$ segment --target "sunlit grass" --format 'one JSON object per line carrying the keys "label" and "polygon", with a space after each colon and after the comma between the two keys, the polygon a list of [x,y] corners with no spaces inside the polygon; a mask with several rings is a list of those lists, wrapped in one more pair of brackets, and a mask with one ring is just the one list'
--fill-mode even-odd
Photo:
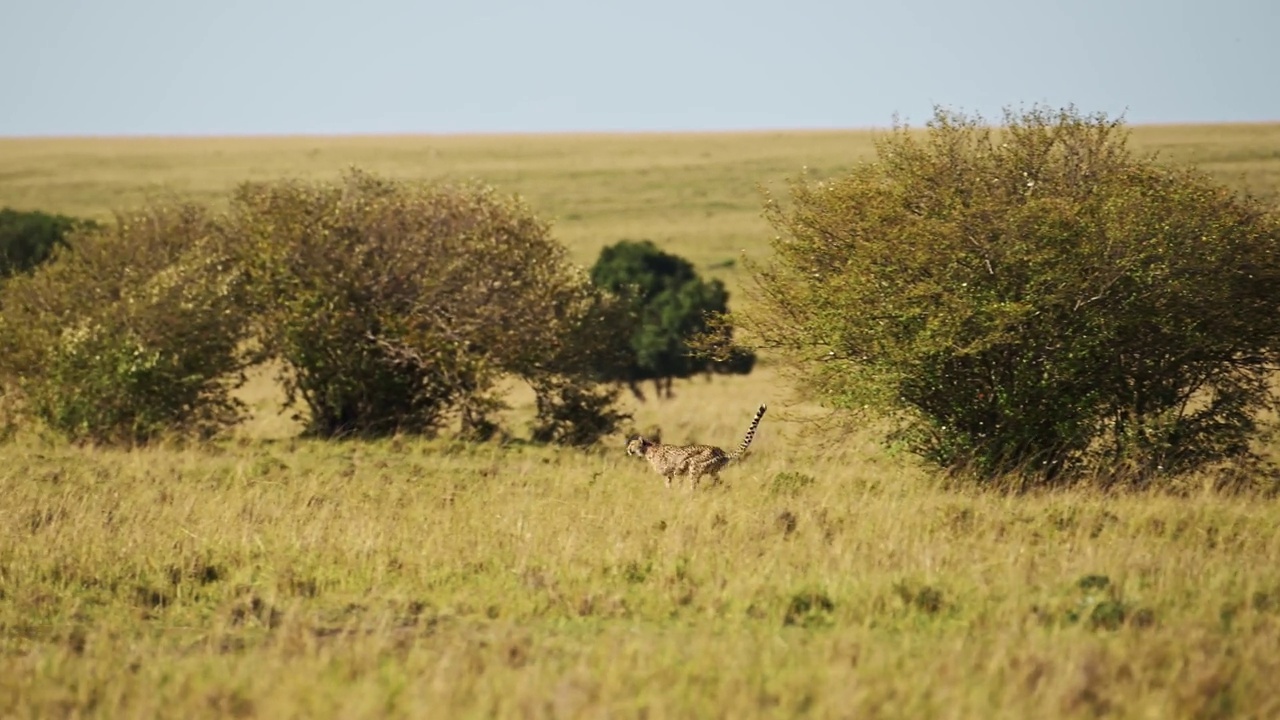
{"label": "sunlit grass", "polygon": [[[1280,711],[1272,685],[1280,663],[1280,512],[1273,503],[1226,497],[1106,496],[1084,490],[1018,498],[938,489],[910,461],[877,453],[867,438],[819,445],[768,415],[750,457],[712,491],[667,490],[647,466],[610,446],[593,452],[396,439],[376,442],[232,441],[205,447],[127,451],[76,449],[28,438],[7,447],[0,477],[0,709],[22,717],[80,711],[101,716],[226,714],[259,717],[669,715],[727,717],[783,715],[930,717],[1269,717]],[[773,391],[751,378],[688,384],[674,401],[641,411],[641,422],[661,425],[670,438],[732,443],[750,417],[751,403]]]}
{"label": "sunlit grass", "polygon": [[670,441],[734,442],[748,422],[755,401],[772,402],[751,455],[711,491],[668,491],[648,467],[613,445],[586,452],[531,446],[469,446],[405,438],[374,442],[232,439],[209,446],[122,451],[74,448],[28,435],[5,448],[0,490],[0,712],[6,715],[314,716],[780,716],[1019,717],[1275,716],[1280,707],[1273,681],[1280,668],[1280,510],[1271,502],[1216,496],[1107,496],[1082,490],[1019,498],[940,489],[907,458],[886,456],[867,436],[822,444],[784,420],[801,412],[763,375],[681,385],[676,400],[640,408],[636,424],[659,425]]}

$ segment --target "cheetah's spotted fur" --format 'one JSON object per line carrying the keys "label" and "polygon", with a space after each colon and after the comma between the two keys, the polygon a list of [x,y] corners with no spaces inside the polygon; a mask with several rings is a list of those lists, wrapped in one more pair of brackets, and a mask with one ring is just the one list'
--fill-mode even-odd
{"label": "cheetah's spotted fur", "polygon": [[692,488],[696,489],[703,476],[710,476],[712,484],[719,481],[719,472],[732,461],[740,459],[749,447],[767,406],[762,404],[757,411],[739,447],[734,452],[729,453],[718,447],[706,445],[671,445],[648,439],[638,435],[631,438],[627,445],[627,453],[633,456],[644,457],[658,473],[664,476],[667,488],[671,486],[674,479],[678,474],[690,478]]}

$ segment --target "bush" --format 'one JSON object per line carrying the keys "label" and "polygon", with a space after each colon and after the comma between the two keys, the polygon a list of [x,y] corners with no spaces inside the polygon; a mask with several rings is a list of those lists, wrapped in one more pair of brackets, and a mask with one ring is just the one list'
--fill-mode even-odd
{"label": "bush", "polygon": [[604,383],[617,376],[629,357],[625,348],[615,341],[620,331],[627,329],[634,318],[629,307],[595,287],[583,276],[572,286],[559,293],[550,313],[550,342],[532,363],[516,367],[516,371],[537,393],[537,416],[531,429],[534,441],[585,447],[616,431],[631,416],[617,409],[618,388]]}
{"label": "bush", "polygon": [[[704,345],[731,345],[732,326],[714,325],[708,321],[727,312],[728,294],[720,280],[702,281],[692,264],[683,258],[661,251],[650,241],[624,241],[602,250],[591,272],[592,283],[622,298],[630,305],[637,320],[628,337],[627,361],[612,380],[628,383],[636,397],[644,399],[637,382],[653,380],[660,393],[669,396],[672,379],[689,377],[702,372],[746,374],[753,370],[755,355],[744,348],[730,347],[722,360],[712,360],[694,346],[697,339]],[[705,337],[710,333],[722,334],[721,342],[708,342]]]}
{"label": "bush", "polygon": [[28,272],[47,260],[57,247],[66,247],[66,236],[78,229],[91,229],[95,223],[66,216],[33,211],[26,212],[5,208],[0,210],[0,280],[21,272]]}
{"label": "bush", "polygon": [[209,435],[239,419],[241,406],[229,395],[250,359],[243,349],[249,324],[243,310],[242,276],[229,257],[209,213],[197,206],[162,201],[138,211],[118,216],[112,225],[75,234],[72,249],[64,251],[29,275],[10,279],[0,295],[0,374],[11,387],[18,387],[29,411],[71,439],[110,443],[140,443],[169,432]]}
{"label": "bush", "polygon": [[775,474],[770,484],[770,493],[777,495],[795,495],[814,484],[817,480],[812,476],[804,473],[792,471],[785,471]]}
{"label": "bush", "polygon": [[631,416],[616,409],[617,390],[590,385],[562,376],[535,382],[534,387],[537,392],[537,418],[532,429],[532,439],[537,442],[547,442],[575,446],[587,446],[612,433]]}
{"label": "bush", "polygon": [[[569,267],[564,250],[548,236],[548,229],[522,203],[481,185],[423,185],[391,181],[353,170],[338,183],[306,184],[295,181],[244,185],[233,195],[231,224],[250,274],[265,349],[285,362],[284,384],[291,402],[300,398],[310,410],[310,431],[327,436],[346,434],[436,433],[447,420],[458,417],[465,436],[482,439],[497,430],[490,414],[502,406],[493,388],[502,376],[521,376],[539,392],[539,407],[551,414],[539,421],[610,425],[609,415],[596,412],[613,400],[576,409],[569,386],[591,395],[593,365],[602,359],[578,340],[607,335],[594,323],[608,314],[581,274]],[[555,430],[550,438],[582,438],[575,431]]]}
{"label": "bush", "polygon": [[1126,474],[1138,480],[1200,468],[1218,461],[1248,458],[1259,412],[1275,401],[1268,382],[1280,351],[1280,223],[1253,198],[1234,195],[1194,170],[1165,166],[1129,151],[1121,122],[1097,116],[1035,108],[1006,114],[1002,131],[977,118],[939,110],[921,134],[899,126],[877,143],[878,158],[828,182],[795,181],[788,206],[769,198],[766,213],[779,232],[772,265],[756,268],[762,312],[752,329],[799,364],[811,392],[837,409],[877,412],[898,420],[899,438],[924,457],[951,469],[967,468],[988,479],[1016,470],[1024,479],[1045,481],[1083,473]]}

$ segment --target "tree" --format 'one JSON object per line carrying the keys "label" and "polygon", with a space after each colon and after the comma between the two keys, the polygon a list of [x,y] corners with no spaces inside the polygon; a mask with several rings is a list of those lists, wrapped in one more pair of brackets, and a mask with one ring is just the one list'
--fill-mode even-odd
{"label": "tree", "polygon": [[592,346],[613,313],[611,306],[567,261],[566,251],[523,203],[480,184],[434,185],[396,181],[353,170],[337,183],[272,182],[242,185],[233,197],[230,226],[250,276],[261,340],[269,353],[285,362],[284,385],[291,401],[302,400],[309,410],[310,431],[322,435],[381,435],[395,432],[436,433],[445,422],[457,417],[465,436],[482,439],[498,429],[490,415],[503,406],[495,388],[502,377],[521,377],[538,393],[540,413],[535,433],[540,439],[582,444],[612,430],[622,416],[610,410],[616,394],[596,386],[595,366],[609,361]]}
{"label": "tree", "polygon": [[1260,412],[1276,402],[1269,383],[1280,356],[1280,226],[1274,213],[1252,198],[1234,194],[1193,169],[1169,166],[1130,151],[1122,122],[1097,115],[1039,108],[1005,114],[1004,128],[940,108],[921,134],[899,125],[877,143],[877,159],[829,181],[795,181],[788,205],[769,197],[766,214],[778,231],[774,261],[756,268],[761,313],[749,323],[757,338],[796,362],[809,392],[837,409],[890,416],[910,449],[946,468],[970,470],[988,480],[1013,472],[1026,481],[1046,482],[1087,473],[1144,481],[1249,456]]}
{"label": "tree", "polygon": [[[638,382],[653,380],[659,396],[670,396],[672,379],[689,377],[699,372],[749,373],[754,365],[754,354],[742,348],[730,348],[727,358],[715,362],[691,347],[694,340],[712,331],[711,318],[727,314],[728,294],[720,280],[704,281],[690,262],[676,255],[661,251],[650,241],[624,240],[602,250],[591,272],[593,284],[622,298],[633,310],[636,321],[627,338],[629,360],[611,380],[627,383],[637,397],[643,399]],[[732,330],[731,326],[716,328],[729,341]]]}
{"label": "tree", "polygon": [[0,209],[0,280],[20,272],[28,272],[48,259],[57,247],[66,247],[66,237],[76,229],[91,229],[95,223],[66,216],[35,211],[20,211],[9,208]]}
{"label": "tree", "polygon": [[240,420],[242,405],[230,395],[253,358],[247,349],[249,323],[245,308],[243,274],[231,258],[214,218],[204,207],[175,201],[158,201],[138,210],[119,214],[111,225],[75,230],[69,247],[30,273],[9,279],[0,293],[0,383],[18,388],[28,410],[55,430],[77,441],[134,444],[172,433],[208,436]]}

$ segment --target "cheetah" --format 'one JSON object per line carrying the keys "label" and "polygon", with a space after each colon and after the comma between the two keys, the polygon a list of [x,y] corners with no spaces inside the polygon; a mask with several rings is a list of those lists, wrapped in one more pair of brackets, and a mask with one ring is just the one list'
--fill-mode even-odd
{"label": "cheetah", "polygon": [[666,487],[670,488],[676,475],[683,475],[690,478],[692,489],[696,489],[703,476],[710,476],[712,485],[719,481],[719,473],[732,461],[739,460],[749,447],[767,406],[762,404],[757,411],[739,447],[731,454],[718,447],[705,445],[670,445],[648,439],[638,435],[629,439],[627,446],[628,455],[644,457],[658,473],[664,476]]}

